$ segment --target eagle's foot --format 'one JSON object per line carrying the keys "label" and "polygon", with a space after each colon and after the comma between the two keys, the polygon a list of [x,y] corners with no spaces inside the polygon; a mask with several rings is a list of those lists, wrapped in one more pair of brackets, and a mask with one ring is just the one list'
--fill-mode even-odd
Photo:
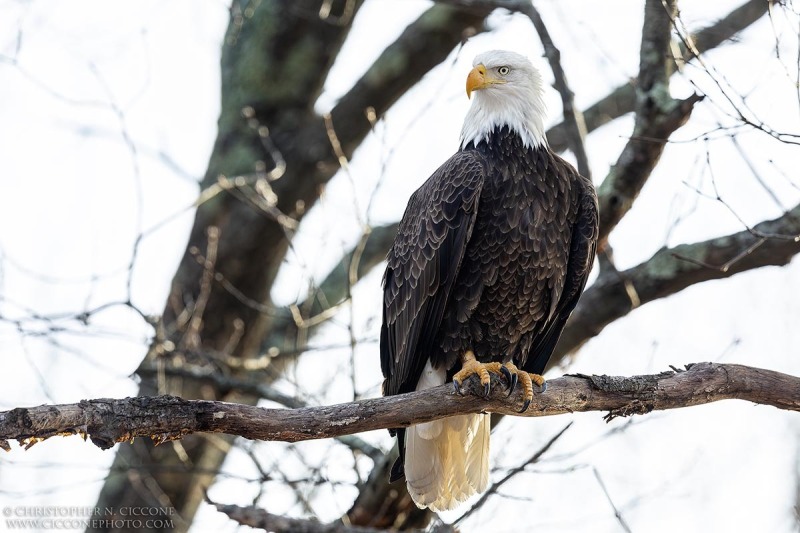
{"label": "eagle's foot", "polygon": [[473,374],[477,375],[479,378],[484,390],[484,397],[488,397],[491,389],[491,383],[490,372],[509,376],[510,372],[504,366],[497,362],[481,363],[477,361],[472,351],[466,351],[462,359],[462,369],[453,376],[453,384],[456,393],[462,394],[461,387],[462,383]]}
{"label": "eagle's foot", "polygon": [[533,397],[533,388],[534,382],[540,390],[540,393],[546,392],[547,386],[546,381],[541,375],[529,373],[516,367],[513,363],[509,361],[503,365],[503,374],[513,376],[509,380],[509,396],[512,394],[518,381],[523,389],[523,396],[524,402],[520,413],[524,412],[528,409]]}

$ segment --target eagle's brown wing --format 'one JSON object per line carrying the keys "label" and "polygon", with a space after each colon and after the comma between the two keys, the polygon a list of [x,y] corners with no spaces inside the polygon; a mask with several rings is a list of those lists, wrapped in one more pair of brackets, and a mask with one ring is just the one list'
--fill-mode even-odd
{"label": "eagle's brown wing", "polygon": [[529,373],[542,374],[566,324],[567,320],[577,304],[592,268],[596,250],[599,223],[597,197],[589,180],[581,176],[569,165],[555,156],[557,163],[562,163],[560,171],[573,174],[573,183],[580,189],[576,199],[577,216],[572,229],[564,286],[554,312],[535,338],[527,358],[522,368]]}
{"label": "eagle's brown wing", "polygon": [[380,347],[382,372],[385,378],[383,391],[386,396],[415,390],[417,383],[434,345],[447,302],[474,226],[485,173],[480,154],[473,151],[457,153],[442,165],[412,196],[401,221],[396,238],[387,258],[388,263],[384,278],[384,300]]}

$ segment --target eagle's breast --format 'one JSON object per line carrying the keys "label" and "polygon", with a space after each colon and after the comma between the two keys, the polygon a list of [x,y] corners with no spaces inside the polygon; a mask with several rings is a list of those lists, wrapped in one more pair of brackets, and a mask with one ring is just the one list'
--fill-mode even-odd
{"label": "eagle's breast", "polygon": [[488,141],[471,148],[483,154],[487,165],[486,180],[481,195],[475,227],[453,293],[454,298],[445,316],[444,326],[452,330],[443,332],[445,350],[449,352],[447,359],[452,361],[460,350],[472,348],[479,360],[525,360],[535,334],[551,316],[563,290],[566,276],[572,226],[574,222],[576,198],[567,175],[560,172],[547,147],[525,147],[518,135],[503,128],[493,132]]}

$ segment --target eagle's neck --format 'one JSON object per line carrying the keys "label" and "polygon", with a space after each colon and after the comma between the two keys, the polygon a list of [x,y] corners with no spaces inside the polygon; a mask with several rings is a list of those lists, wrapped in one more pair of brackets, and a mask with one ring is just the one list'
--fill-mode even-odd
{"label": "eagle's neck", "polygon": [[461,134],[461,145],[462,149],[471,143],[476,146],[482,142],[488,141],[491,133],[505,126],[520,137],[525,148],[535,148],[547,145],[543,123],[545,108],[540,92],[533,89],[519,89],[515,92],[509,91],[510,87],[506,86],[503,96],[492,94],[487,91],[476,91],[474,100],[466,116]]}
{"label": "eagle's neck", "polygon": [[511,129],[507,126],[499,126],[488,132],[486,136],[477,143],[471,141],[461,148],[464,150],[470,150],[474,149],[490,158],[495,157],[503,158],[510,155],[515,156],[529,156],[547,148],[546,144],[532,145],[526,145],[524,140],[518,132]]}

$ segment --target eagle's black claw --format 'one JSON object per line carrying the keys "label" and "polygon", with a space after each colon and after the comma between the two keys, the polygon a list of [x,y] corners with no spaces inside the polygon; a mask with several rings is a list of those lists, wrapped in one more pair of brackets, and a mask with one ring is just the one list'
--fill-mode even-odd
{"label": "eagle's black claw", "polygon": [[513,379],[511,376],[511,372],[506,365],[500,365],[500,371],[503,375],[504,378],[506,378],[506,384],[507,382],[510,386],[511,384],[511,380]]}
{"label": "eagle's black claw", "polygon": [[489,397],[491,388],[490,387],[490,382],[489,382],[484,385],[484,397],[487,398]]}
{"label": "eagle's black claw", "polygon": [[526,399],[519,413],[524,413],[528,408],[531,402],[531,400],[530,399]]}
{"label": "eagle's black claw", "polygon": [[540,388],[540,393],[542,393],[546,392],[548,386],[547,385],[547,381],[543,382]]}
{"label": "eagle's black claw", "polygon": [[507,397],[510,397],[513,392],[514,391],[518,381],[518,377],[516,373],[512,373],[509,368],[504,365],[501,365],[500,369],[506,379],[508,386],[508,392]]}
{"label": "eagle's black claw", "polygon": [[455,394],[456,393],[460,395],[462,394],[461,389],[461,383],[457,380],[454,379],[453,382]]}

